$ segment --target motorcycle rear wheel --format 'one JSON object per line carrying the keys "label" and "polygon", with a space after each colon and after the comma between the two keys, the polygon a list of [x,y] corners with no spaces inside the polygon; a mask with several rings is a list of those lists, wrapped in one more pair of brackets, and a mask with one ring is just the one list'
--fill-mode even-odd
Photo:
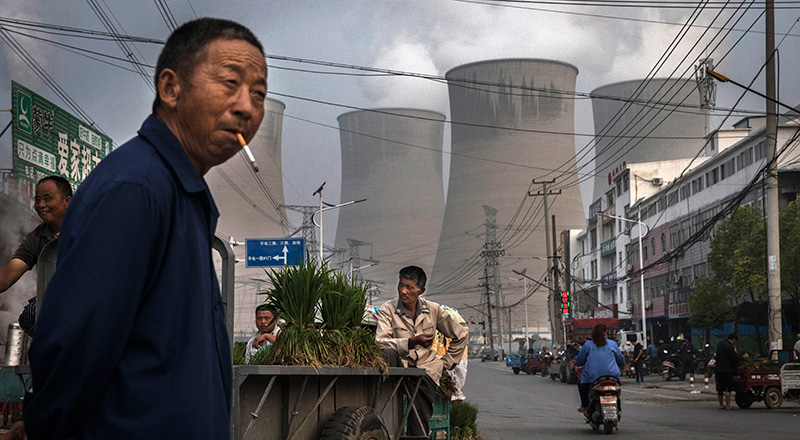
{"label": "motorcycle rear wheel", "polygon": [[603,425],[605,434],[611,434],[615,426],[615,424],[611,422],[605,422]]}

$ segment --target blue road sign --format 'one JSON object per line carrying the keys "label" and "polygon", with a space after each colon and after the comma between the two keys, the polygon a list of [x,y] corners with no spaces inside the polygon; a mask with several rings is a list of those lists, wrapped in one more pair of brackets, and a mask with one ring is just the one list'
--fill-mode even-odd
{"label": "blue road sign", "polygon": [[275,238],[271,239],[246,239],[246,267],[266,267],[303,264],[305,256],[305,243],[303,238]]}

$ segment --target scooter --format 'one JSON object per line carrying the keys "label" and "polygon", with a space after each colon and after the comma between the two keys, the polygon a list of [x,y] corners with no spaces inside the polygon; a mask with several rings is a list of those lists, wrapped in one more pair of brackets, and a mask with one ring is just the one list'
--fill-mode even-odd
{"label": "scooter", "polygon": [[685,371],[684,373],[683,363],[677,354],[674,354],[669,356],[666,360],[662,362],[662,375],[664,376],[665,380],[670,381],[673,377],[677,377],[679,380],[683,381],[685,378]]}
{"label": "scooter", "polygon": [[593,383],[589,393],[590,403],[584,414],[586,418],[586,422],[595,430],[599,430],[601,425],[603,426],[603,433],[610,434],[616,427],[618,430],[618,424],[621,418],[621,398],[620,400],[621,388],[619,382],[614,376],[601,376]]}

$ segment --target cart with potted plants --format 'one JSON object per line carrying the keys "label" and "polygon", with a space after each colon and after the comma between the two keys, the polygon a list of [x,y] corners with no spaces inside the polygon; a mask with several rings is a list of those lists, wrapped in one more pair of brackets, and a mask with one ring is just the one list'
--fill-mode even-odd
{"label": "cart with potted plants", "polygon": [[426,373],[424,369],[408,368],[387,368],[375,341],[374,330],[362,327],[366,303],[366,285],[335,272],[307,257],[305,263],[268,272],[266,281],[272,286],[263,292],[265,301],[283,322],[281,333],[275,343],[245,364],[240,356],[234,355],[234,375],[233,379],[232,438],[238,440],[283,438],[291,440],[324,439],[411,439],[404,434],[407,420],[418,416],[412,402]]}

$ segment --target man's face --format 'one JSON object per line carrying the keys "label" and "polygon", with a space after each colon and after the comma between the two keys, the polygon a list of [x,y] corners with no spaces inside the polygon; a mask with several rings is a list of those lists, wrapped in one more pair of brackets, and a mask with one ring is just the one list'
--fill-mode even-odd
{"label": "man's face", "polygon": [[35,197],[35,210],[44,223],[51,225],[55,225],[59,226],[64,216],[71,197],[63,197],[55,182],[48,180],[37,185]]}
{"label": "man's face", "polygon": [[424,287],[419,287],[416,282],[405,278],[399,278],[398,291],[400,301],[404,304],[407,309],[415,306],[418,297],[424,293],[425,289]]}
{"label": "man's face", "polygon": [[276,322],[273,318],[273,314],[269,311],[257,311],[255,321],[257,327],[260,333],[266,333],[271,332],[275,328]]}
{"label": "man's face", "polygon": [[193,164],[202,175],[213,166],[223,163],[242,148],[236,136],[239,132],[249,142],[255,134],[264,116],[264,102],[267,91],[267,67],[264,57],[256,47],[243,40],[231,40],[217,39],[208,44],[189,78],[181,78],[179,92],[175,106],[176,122],[175,133]]}

